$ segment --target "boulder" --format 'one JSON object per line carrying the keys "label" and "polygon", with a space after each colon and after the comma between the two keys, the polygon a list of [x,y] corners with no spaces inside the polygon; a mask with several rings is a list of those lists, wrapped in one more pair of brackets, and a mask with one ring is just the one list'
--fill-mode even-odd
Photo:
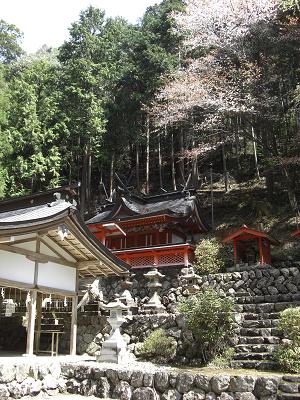
{"label": "boulder", "polygon": [[56,389],[58,387],[58,383],[57,379],[53,376],[49,374],[45,376],[42,382],[43,388],[44,389],[46,390],[51,389],[49,390]]}
{"label": "boulder", "polygon": [[178,375],[176,383],[176,388],[180,393],[184,393],[189,392],[194,382],[194,375],[186,373],[184,373]]}
{"label": "boulder", "polygon": [[161,396],[161,400],[181,400],[182,396],[176,389],[172,389],[165,391]]}
{"label": "boulder", "polygon": [[141,388],[141,387],[134,390],[132,396],[132,400],[155,400],[157,399],[157,395],[153,389],[148,387],[144,388]]}
{"label": "boulder", "polygon": [[196,387],[205,391],[206,392],[210,392],[211,388],[210,381],[211,378],[205,375],[201,375],[199,374],[195,376],[195,383]]}
{"label": "boulder", "polygon": [[112,397],[121,400],[131,400],[132,394],[132,388],[127,381],[120,381],[116,386],[113,392],[113,393]]}
{"label": "boulder", "polygon": [[128,370],[119,370],[118,372],[118,376],[120,381],[125,381],[129,382],[131,378],[132,374],[132,371]]}
{"label": "boulder", "polygon": [[216,400],[216,394],[214,392],[210,392],[206,394],[205,400]]}
{"label": "boulder", "polygon": [[225,391],[228,390],[230,382],[230,376],[224,375],[216,375],[218,376],[214,376],[211,380],[211,383],[212,391],[216,393],[216,394],[220,394]]}
{"label": "boulder", "polygon": [[7,383],[12,382],[15,378],[15,366],[10,364],[2,364],[4,365],[0,365],[0,383]]}
{"label": "boulder", "polygon": [[255,396],[261,398],[265,396],[269,396],[277,393],[278,386],[280,378],[278,377],[259,377],[256,382],[254,392]]}
{"label": "boulder", "polygon": [[253,391],[255,386],[256,378],[252,376],[241,375],[239,376],[235,376],[231,377],[229,388],[229,391],[234,392],[251,392]]}
{"label": "boulder", "polygon": [[167,389],[169,388],[169,376],[167,372],[156,372],[154,376],[155,387],[158,391],[163,392]]}
{"label": "boulder", "polygon": [[152,387],[152,385],[153,387],[154,377],[152,373],[146,373],[148,372],[144,373],[143,382],[143,386],[148,387]]}
{"label": "boulder", "polygon": [[183,394],[183,400],[205,400],[205,392],[203,390],[199,389],[194,389],[196,390],[193,390]]}
{"label": "boulder", "polygon": [[9,391],[6,385],[2,384],[0,384],[0,398],[1,400],[8,399],[10,395]]}
{"label": "boulder", "polygon": [[97,397],[104,398],[109,398],[110,392],[110,385],[108,379],[105,377],[101,377],[98,379],[97,390]]}
{"label": "boulder", "polygon": [[118,372],[115,370],[111,369],[107,369],[106,374],[107,377],[114,387],[115,386],[117,385],[119,381]]}
{"label": "boulder", "polygon": [[135,371],[132,373],[131,380],[131,386],[133,386],[135,388],[140,388],[143,384],[143,372],[139,371]]}
{"label": "boulder", "polygon": [[253,393],[249,392],[245,392],[241,393],[236,392],[235,395],[236,400],[256,400],[256,398]]}

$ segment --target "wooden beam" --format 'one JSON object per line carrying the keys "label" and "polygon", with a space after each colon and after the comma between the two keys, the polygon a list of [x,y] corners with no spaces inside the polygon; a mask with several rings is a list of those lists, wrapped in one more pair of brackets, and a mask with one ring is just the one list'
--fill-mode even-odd
{"label": "wooden beam", "polygon": [[72,307],[71,324],[70,343],[70,355],[76,355],[77,327],[77,312],[78,296],[74,296],[72,299]]}
{"label": "wooden beam", "polygon": [[[50,240],[52,244],[53,243],[54,243],[58,246],[59,246],[56,242],[52,241],[51,238],[46,235],[42,236],[44,237],[39,237],[40,240],[48,249],[54,253],[59,257],[61,257],[63,260],[70,261],[60,253],[59,252],[59,251],[54,248],[53,245],[49,244],[45,239],[46,238]],[[67,252],[61,246],[60,249],[61,249],[75,260],[77,260],[71,254]]]}
{"label": "wooden beam", "polygon": [[[64,238],[63,242],[67,243],[70,246],[77,252],[83,256],[81,257],[84,257],[87,261],[89,258],[89,256],[87,255],[73,243],[68,238]],[[65,247],[63,246],[62,246],[63,248]]]}
{"label": "wooden beam", "polygon": [[34,288],[34,285],[32,284],[24,283],[16,281],[4,279],[0,278],[0,285],[2,286],[16,288],[22,290],[29,290]]}
{"label": "wooden beam", "polygon": [[36,253],[36,252],[21,248],[4,244],[0,244],[0,250],[1,250],[13,253],[32,257],[31,259],[35,261],[45,262],[49,261],[62,265],[77,268],[77,263],[72,262],[64,260],[51,256]]}

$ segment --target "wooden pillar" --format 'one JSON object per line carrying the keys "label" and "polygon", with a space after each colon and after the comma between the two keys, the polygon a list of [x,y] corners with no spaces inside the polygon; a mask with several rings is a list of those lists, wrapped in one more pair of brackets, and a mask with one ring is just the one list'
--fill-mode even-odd
{"label": "wooden pillar", "polygon": [[262,239],[260,236],[258,239],[259,254],[260,258],[260,263],[263,264],[265,263],[263,249]]}
{"label": "wooden pillar", "polygon": [[185,267],[188,267],[189,265],[188,250],[189,249],[185,249],[184,252],[184,263]]}
{"label": "wooden pillar", "polygon": [[35,350],[36,354],[38,353],[40,345],[41,328],[42,314],[42,297],[41,293],[37,293],[36,310],[36,318],[35,329],[36,333],[35,338]]}
{"label": "wooden pillar", "polygon": [[27,338],[26,355],[33,355],[34,345],[35,324],[36,311],[37,299],[37,291],[35,290],[31,290],[30,293],[30,298],[31,300],[28,306],[28,321],[27,334]]}
{"label": "wooden pillar", "polygon": [[70,344],[70,355],[76,355],[76,350],[77,330],[77,312],[78,296],[74,296],[72,299],[72,306],[71,325]]}
{"label": "wooden pillar", "polygon": [[237,264],[238,262],[237,246],[237,240],[235,239],[233,240],[234,254],[234,263]]}

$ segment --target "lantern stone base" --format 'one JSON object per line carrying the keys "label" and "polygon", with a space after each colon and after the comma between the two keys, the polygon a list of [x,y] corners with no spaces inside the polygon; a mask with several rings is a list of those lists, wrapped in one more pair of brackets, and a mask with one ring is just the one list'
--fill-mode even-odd
{"label": "lantern stone base", "polygon": [[96,359],[99,362],[124,363],[129,363],[130,359],[129,353],[127,351],[127,347],[126,343],[120,333],[119,329],[116,329],[112,335],[103,343],[100,355],[97,356]]}
{"label": "lantern stone base", "polygon": [[143,308],[143,312],[146,314],[160,314],[166,312],[164,307],[161,302],[159,295],[155,292],[148,302],[149,303],[144,304]]}

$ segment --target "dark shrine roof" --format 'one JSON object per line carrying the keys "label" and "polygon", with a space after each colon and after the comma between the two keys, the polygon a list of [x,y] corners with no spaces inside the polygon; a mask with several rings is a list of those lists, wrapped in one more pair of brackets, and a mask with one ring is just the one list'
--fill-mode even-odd
{"label": "dark shrine roof", "polygon": [[118,196],[114,203],[102,205],[98,214],[85,222],[88,224],[99,224],[116,221],[125,221],[135,219],[140,219],[153,216],[165,215],[182,220],[183,219],[187,222],[191,217],[195,224],[200,225],[201,231],[208,231],[208,227],[202,219],[201,213],[202,214],[199,200],[193,193],[187,192],[172,192],[159,195],[140,197],[135,195],[129,194]]}

